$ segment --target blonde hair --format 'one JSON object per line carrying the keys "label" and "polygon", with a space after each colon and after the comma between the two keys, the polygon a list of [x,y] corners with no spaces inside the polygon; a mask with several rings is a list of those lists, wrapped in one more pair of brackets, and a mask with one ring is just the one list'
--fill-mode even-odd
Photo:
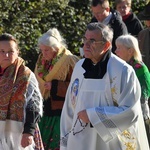
{"label": "blonde hair", "polygon": [[127,48],[132,48],[134,50],[133,55],[134,59],[141,62],[142,60],[142,56],[140,51],[138,42],[137,38],[134,37],[134,36],[127,34],[129,35],[123,35],[119,36],[116,40],[116,44],[120,44],[126,47]]}
{"label": "blonde hair", "polygon": [[48,46],[52,48],[56,48],[61,49],[59,48],[63,47],[67,48],[67,46],[65,42],[65,39],[63,38],[58,30],[59,29],[53,28],[50,29],[45,33],[38,39],[38,45],[42,44]]}

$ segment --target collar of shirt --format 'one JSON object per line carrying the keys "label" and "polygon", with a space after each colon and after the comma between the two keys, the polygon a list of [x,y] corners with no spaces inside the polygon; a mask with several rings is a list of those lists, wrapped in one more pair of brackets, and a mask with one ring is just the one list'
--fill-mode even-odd
{"label": "collar of shirt", "polygon": [[101,61],[100,60],[97,64],[93,64],[91,60],[87,58],[85,59],[82,65],[82,66],[85,70],[84,77],[86,78],[101,79],[102,79],[105,74],[107,70],[107,64],[111,54],[111,52],[112,51],[108,50]]}
{"label": "collar of shirt", "polygon": [[110,12],[108,16],[104,19],[102,23],[106,24],[105,25],[109,24],[110,20],[112,17],[112,12]]}

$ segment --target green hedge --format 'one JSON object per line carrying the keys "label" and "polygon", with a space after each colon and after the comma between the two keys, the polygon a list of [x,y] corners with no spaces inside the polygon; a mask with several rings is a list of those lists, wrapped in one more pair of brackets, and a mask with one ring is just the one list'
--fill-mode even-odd
{"label": "green hedge", "polygon": [[[91,17],[90,2],[89,0],[80,0],[82,1],[76,0],[38,0],[0,0],[0,34],[6,32],[14,35],[20,42],[19,44],[22,56],[26,60],[26,64],[33,70],[34,70],[36,59],[37,61],[38,52],[37,41],[40,35],[47,31],[50,28],[54,27],[58,28],[67,42],[68,48],[70,50],[75,54],[79,55],[79,48],[81,44],[81,38],[83,35],[85,30],[86,24],[90,21]],[[133,0],[133,9],[136,13],[142,10],[144,5],[145,5],[145,1],[140,0],[140,4]],[[113,4],[113,0],[112,0],[111,4]]]}

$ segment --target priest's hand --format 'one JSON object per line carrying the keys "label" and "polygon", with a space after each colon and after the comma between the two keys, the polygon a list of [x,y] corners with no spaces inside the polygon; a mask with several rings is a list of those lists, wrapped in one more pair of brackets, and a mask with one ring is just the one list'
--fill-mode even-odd
{"label": "priest's hand", "polygon": [[21,146],[24,148],[32,144],[33,140],[33,136],[30,134],[24,133],[22,136],[21,142]]}
{"label": "priest's hand", "polygon": [[81,110],[83,111],[78,112],[78,118],[80,119],[85,123],[89,123],[90,121],[87,114],[86,110]]}

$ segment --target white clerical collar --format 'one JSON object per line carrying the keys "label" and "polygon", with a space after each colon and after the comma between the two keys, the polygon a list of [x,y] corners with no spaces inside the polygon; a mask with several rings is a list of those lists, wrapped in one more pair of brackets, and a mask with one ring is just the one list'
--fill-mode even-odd
{"label": "white clerical collar", "polygon": [[109,24],[109,22],[112,16],[112,15],[111,11],[108,16],[104,19],[102,23],[106,24],[105,25]]}

